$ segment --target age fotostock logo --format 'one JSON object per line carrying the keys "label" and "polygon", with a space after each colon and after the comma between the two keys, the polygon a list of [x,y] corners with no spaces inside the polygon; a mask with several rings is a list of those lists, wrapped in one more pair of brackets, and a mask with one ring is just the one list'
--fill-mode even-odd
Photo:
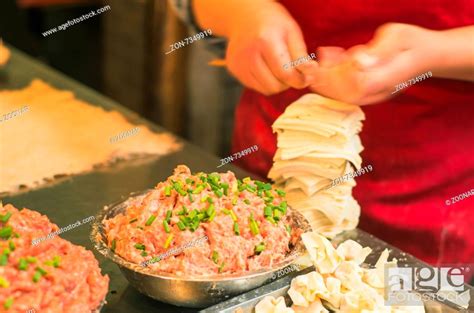
{"label": "age fotostock logo", "polygon": [[437,268],[425,266],[399,267],[387,266],[385,269],[385,297],[386,305],[411,306],[416,305],[420,305],[422,301],[429,300],[448,301],[465,308],[469,307],[470,297],[469,290],[464,283],[465,279],[471,272],[474,267],[470,265],[463,266],[441,267]]}

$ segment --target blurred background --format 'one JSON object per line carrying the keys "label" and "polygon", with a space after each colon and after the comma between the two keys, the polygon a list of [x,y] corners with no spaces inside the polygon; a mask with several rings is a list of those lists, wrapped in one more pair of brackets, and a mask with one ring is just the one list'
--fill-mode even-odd
{"label": "blurred background", "polygon": [[[240,95],[241,85],[229,75],[224,67],[214,67],[207,65],[210,60],[223,57],[225,43],[222,39],[212,38],[198,41],[167,54],[172,44],[200,31],[189,29],[182,23],[166,0],[0,0],[0,39],[78,81],[117,101],[121,104],[214,154],[226,157],[229,153],[235,107]],[[60,31],[44,36],[44,32],[107,5],[111,6],[109,10]]]}

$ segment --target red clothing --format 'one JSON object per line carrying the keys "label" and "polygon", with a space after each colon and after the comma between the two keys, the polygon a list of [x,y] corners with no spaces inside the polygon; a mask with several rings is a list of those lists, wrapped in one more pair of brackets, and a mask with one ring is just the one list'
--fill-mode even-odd
{"label": "red clothing", "polygon": [[[373,165],[373,171],[357,178],[357,184],[353,194],[362,207],[360,227],[390,243],[432,264],[465,263],[474,263],[474,195],[449,206],[444,203],[453,197],[474,189],[474,92],[472,83],[459,81],[430,78],[399,92],[398,96],[386,102],[363,107],[366,117],[361,137],[365,150],[361,153],[365,165]],[[303,30],[309,53],[319,46],[340,46],[346,48],[370,41],[377,27],[388,22],[409,23],[432,29],[446,29],[474,24],[474,11],[470,0],[401,0],[389,3],[381,0],[326,1],[316,0],[283,0],[284,4]],[[290,103],[308,91],[290,90],[274,96],[267,97],[246,89],[237,110],[233,147],[235,152],[257,144],[259,151],[240,159],[240,165],[265,177],[271,165],[276,146],[276,136],[272,133],[271,125]]]}

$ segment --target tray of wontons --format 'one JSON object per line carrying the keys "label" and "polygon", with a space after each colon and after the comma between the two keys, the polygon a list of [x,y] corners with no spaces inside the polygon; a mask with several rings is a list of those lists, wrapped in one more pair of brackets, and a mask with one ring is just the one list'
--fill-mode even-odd
{"label": "tray of wontons", "polygon": [[[391,246],[363,231],[357,229],[342,234],[330,241],[317,233],[304,233],[302,237],[308,253],[296,262],[299,266],[293,265],[276,273],[274,281],[268,284],[201,311],[201,313],[219,312],[227,313],[302,313],[357,312],[388,312],[414,312],[472,312],[474,305],[474,287],[464,284],[462,291],[450,290],[439,290],[436,294],[413,291],[402,293],[386,289],[384,282],[385,275],[399,269],[405,270],[415,268],[435,269],[423,263],[412,256]],[[394,286],[390,280],[390,287]]]}

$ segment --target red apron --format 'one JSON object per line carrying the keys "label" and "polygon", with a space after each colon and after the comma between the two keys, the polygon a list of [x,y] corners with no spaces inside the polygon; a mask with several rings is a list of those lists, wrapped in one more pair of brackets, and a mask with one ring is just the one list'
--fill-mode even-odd
{"label": "red apron", "polygon": [[[474,188],[474,95],[472,83],[459,81],[430,78],[407,89],[397,97],[386,102],[363,107],[366,117],[361,137],[365,149],[362,154],[364,165],[373,165],[373,171],[357,178],[357,184],[353,194],[362,207],[360,227],[382,239],[434,265],[461,263],[474,263],[474,195],[448,206],[445,201]],[[340,46],[346,48],[369,41],[377,27],[388,22],[409,23],[432,29],[446,29],[474,24],[474,13],[471,0],[400,0],[389,4],[382,0],[334,0],[330,1],[314,0],[283,0],[282,2],[302,28],[309,53],[319,46]],[[233,143],[233,153],[257,144],[259,151],[239,159],[240,166],[266,177],[276,148],[276,136],[272,133],[271,125],[290,103],[308,91],[289,90],[269,98],[250,90],[246,90],[237,109]]]}

